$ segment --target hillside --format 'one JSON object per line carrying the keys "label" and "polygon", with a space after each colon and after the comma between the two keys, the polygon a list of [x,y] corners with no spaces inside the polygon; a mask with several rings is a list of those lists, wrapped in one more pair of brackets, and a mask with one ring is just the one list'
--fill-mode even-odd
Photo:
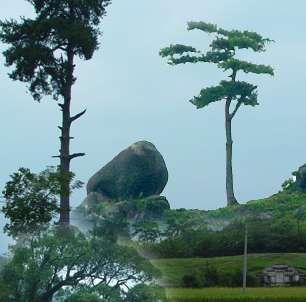
{"label": "hillside", "polygon": [[[185,209],[170,210],[159,223],[161,232],[157,233],[155,228],[146,232],[151,243],[144,246],[149,256],[153,258],[203,258],[241,255],[243,251],[245,226],[248,224],[249,252],[254,254],[273,253],[306,253],[306,193],[283,191],[264,199],[250,201],[244,204],[209,211]],[[152,234],[156,234],[155,241],[151,240]]]}
{"label": "hillside", "polygon": [[[194,275],[200,270],[208,264],[214,266],[220,274],[226,275],[234,271],[238,271],[242,270],[243,264],[243,256],[230,256],[226,257],[204,258],[173,259],[160,259],[152,260],[152,263],[161,271],[162,275],[161,283],[167,287],[184,287],[182,280],[185,275]],[[295,254],[250,254],[248,263],[250,276],[257,278],[264,268],[276,264],[286,264],[294,267],[306,273],[306,254]]]}
{"label": "hillside", "polygon": [[[277,220],[286,217],[290,218],[295,218],[297,213],[305,209],[306,205],[306,194],[297,192],[289,193],[291,192],[280,192],[267,198],[249,201],[246,203],[235,206],[222,208],[215,210],[206,211],[198,210],[185,210],[188,212],[191,219],[207,226],[213,230],[220,230],[233,221],[253,217],[268,219],[273,219]],[[184,209],[176,210],[177,211],[184,211]]]}

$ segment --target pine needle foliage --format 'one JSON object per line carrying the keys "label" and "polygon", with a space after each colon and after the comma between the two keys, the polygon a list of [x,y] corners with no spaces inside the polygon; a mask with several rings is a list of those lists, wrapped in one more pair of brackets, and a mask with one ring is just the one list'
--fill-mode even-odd
{"label": "pine needle foliage", "polygon": [[160,50],[160,56],[168,59],[168,65],[176,65],[190,63],[210,63],[214,64],[220,69],[229,74],[229,79],[223,80],[217,85],[204,88],[200,91],[199,96],[195,96],[189,101],[198,109],[208,106],[209,104],[221,101],[225,101],[226,148],[227,157],[226,164],[226,179],[227,205],[236,205],[237,201],[234,194],[232,164],[232,120],[235,116],[242,105],[251,106],[253,107],[258,105],[258,93],[257,86],[251,83],[237,80],[237,75],[241,73],[274,76],[274,69],[268,65],[256,64],[236,58],[238,50],[250,50],[256,52],[264,52],[267,45],[273,40],[263,37],[256,32],[233,30],[226,30],[214,24],[202,22],[189,22],[187,28],[189,31],[194,30],[199,30],[214,37],[207,51],[203,52],[189,45],[173,44]]}

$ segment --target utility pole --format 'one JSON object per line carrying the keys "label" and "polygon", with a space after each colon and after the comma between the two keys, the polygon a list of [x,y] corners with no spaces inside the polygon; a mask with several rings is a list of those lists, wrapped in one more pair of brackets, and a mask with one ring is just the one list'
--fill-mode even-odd
{"label": "utility pole", "polygon": [[246,291],[247,283],[247,272],[248,268],[247,267],[248,263],[247,259],[248,260],[247,256],[248,252],[248,227],[246,222],[245,227],[245,231],[244,248],[244,252],[243,269],[243,289],[244,293]]}

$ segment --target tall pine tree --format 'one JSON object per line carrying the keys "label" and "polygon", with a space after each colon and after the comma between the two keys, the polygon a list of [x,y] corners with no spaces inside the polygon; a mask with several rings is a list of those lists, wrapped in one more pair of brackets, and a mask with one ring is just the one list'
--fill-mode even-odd
{"label": "tall pine tree", "polygon": [[257,86],[247,82],[238,80],[237,75],[242,72],[246,73],[274,75],[273,67],[265,65],[259,65],[244,61],[236,58],[237,51],[243,49],[253,50],[255,52],[264,52],[267,44],[272,41],[254,32],[233,30],[230,31],[220,28],[216,25],[203,22],[188,22],[188,30],[200,30],[206,33],[215,35],[209,47],[208,51],[204,53],[191,46],[177,44],[161,49],[160,56],[168,58],[169,65],[175,65],[189,63],[212,63],[225,72],[229,73],[229,80],[223,80],[216,86],[206,88],[202,89],[199,95],[189,101],[199,109],[205,107],[214,102],[221,101],[225,101],[225,118],[226,140],[226,182],[227,202],[228,206],[237,204],[237,200],[234,193],[232,159],[232,148],[233,144],[232,133],[232,121],[235,116],[242,105],[254,106],[258,105],[257,94]]}
{"label": "tall pine tree", "polygon": [[72,159],[84,156],[84,153],[70,153],[71,124],[85,114],[86,110],[75,115],[71,115],[72,88],[76,80],[74,75],[75,67],[75,61],[77,57],[89,61],[99,46],[98,40],[100,33],[99,26],[106,13],[106,9],[112,0],[27,0],[34,8],[36,15],[34,19],[22,17],[20,21],[12,20],[5,20],[0,23],[1,28],[0,37],[1,41],[9,45],[8,49],[4,51],[7,66],[14,66],[13,70],[9,75],[11,79],[28,83],[30,92],[36,101],[40,101],[43,96],[50,95],[57,101],[62,113],[62,123],[59,127],[61,132],[60,141],[60,151],[58,156],[63,179],[60,200],[60,223],[69,225],[70,219],[70,164]]}

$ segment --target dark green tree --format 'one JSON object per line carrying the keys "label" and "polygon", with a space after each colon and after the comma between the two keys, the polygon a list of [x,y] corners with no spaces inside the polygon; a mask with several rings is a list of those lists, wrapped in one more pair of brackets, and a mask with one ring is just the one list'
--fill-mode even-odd
{"label": "dark green tree", "polygon": [[166,297],[165,292],[164,290],[158,287],[153,287],[143,283],[144,284],[139,284],[132,288],[127,294],[124,300],[124,302],[155,302],[159,301],[160,302],[167,301]]}
{"label": "dark green tree", "polygon": [[177,44],[161,49],[160,56],[168,58],[169,65],[175,65],[189,63],[212,63],[224,71],[229,73],[229,80],[222,80],[219,85],[202,89],[199,95],[189,101],[199,109],[218,101],[225,101],[225,117],[226,139],[226,182],[227,202],[229,206],[237,204],[234,192],[232,161],[232,147],[233,143],[232,134],[232,121],[235,116],[242,105],[254,106],[258,105],[257,94],[257,86],[247,82],[238,80],[237,76],[239,72],[248,73],[273,75],[274,72],[271,66],[253,64],[236,58],[237,51],[243,49],[248,49],[257,52],[264,52],[266,46],[271,40],[263,37],[255,32],[232,30],[230,31],[220,28],[213,24],[201,22],[188,22],[188,30],[193,30],[197,29],[209,34],[213,34],[214,38],[209,47],[208,51],[204,53],[191,46]]}
{"label": "dark green tree", "polygon": [[[56,217],[59,213],[58,196],[60,195],[61,185],[63,181],[62,174],[58,168],[52,167],[48,167],[47,169],[37,174],[26,168],[21,168],[16,172],[11,175],[10,179],[6,184],[2,193],[4,198],[5,204],[2,209],[2,211],[9,222],[5,225],[4,230],[7,234],[15,238],[19,238],[37,231],[48,226],[52,219]],[[73,181],[75,177],[73,173],[70,173],[69,181],[71,190],[82,187],[82,183],[79,181]]]}
{"label": "dark green tree", "polygon": [[[9,75],[11,79],[28,83],[30,92],[36,101],[40,101],[43,96],[50,95],[57,101],[62,113],[62,124],[59,128],[61,132],[60,141],[60,154],[57,156],[60,160],[61,173],[69,176],[71,159],[86,155],[82,153],[70,153],[71,124],[85,114],[86,110],[75,115],[71,115],[72,88],[75,83],[75,59],[78,58],[86,60],[90,60],[99,46],[98,39],[100,34],[99,25],[106,12],[106,8],[112,0],[27,0],[34,8],[36,15],[34,19],[22,17],[20,21],[8,20],[0,22],[0,40],[10,46],[4,53],[6,65],[15,67]],[[60,222],[64,224],[70,224],[70,198],[69,181],[67,177],[62,186],[60,201]]]}
{"label": "dark green tree", "polygon": [[17,244],[12,250],[12,257],[0,272],[0,300],[8,302],[37,302],[66,301],[96,301],[123,302],[123,298],[131,288],[138,284],[151,281],[159,273],[148,261],[140,256],[133,248],[119,245],[104,238],[85,235],[71,227],[59,226],[37,234],[22,244]]}

